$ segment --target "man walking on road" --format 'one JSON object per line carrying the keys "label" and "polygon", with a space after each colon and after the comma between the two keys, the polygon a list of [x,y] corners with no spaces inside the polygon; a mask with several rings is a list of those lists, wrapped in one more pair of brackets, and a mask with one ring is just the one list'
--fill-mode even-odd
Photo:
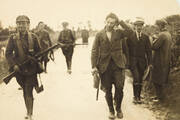
{"label": "man walking on road", "polygon": [[144,24],[144,20],[143,19],[138,17],[135,22],[134,24],[135,26],[135,31],[132,31],[132,32],[129,36],[127,40],[127,44],[129,49],[129,57],[130,69],[132,73],[133,79],[133,92],[134,96],[133,103],[138,104],[142,103],[141,102],[141,97],[142,81],[145,69],[149,64],[152,68],[152,54],[150,41],[148,36],[142,33],[142,29]]}
{"label": "man walking on road", "polygon": [[[112,90],[112,86],[114,83],[115,89],[115,93],[114,98],[116,105],[115,109],[117,113],[117,117],[121,119],[123,118],[123,114],[121,109],[121,105],[123,97],[123,91],[125,76],[125,71],[124,71],[126,64],[126,59],[127,47],[124,40],[124,31],[120,30],[121,29],[115,30],[114,29],[114,28],[117,24],[119,22],[118,18],[115,14],[111,13],[106,17],[106,24],[104,29],[97,33],[97,34],[94,41],[92,49],[91,56],[92,69],[93,69],[92,73],[98,72],[100,74],[101,82],[101,88],[105,93],[105,97],[107,104],[109,108],[109,118],[114,120],[115,116],[115,112],[113,103]],[[121,22],[119,23],[124,23],[122,22]]]}
{"label": "man walking on road", "polygon": [[65,45],[62,47],[62,51],[65,57],[67,66],[67,71],[70,75],[72,71],[71,70],[72,62],[72,58],[74,50],[74,46],[73,44],[75,43],[75,39],[73,35],[71,30],[67,28],[68,24],[67,22],[64,22],[62,23],[63,29],[60,33],[58,40],[58,42],[62,43],[63,44]]}
{"label": "man walking on road", "polygon": [[[45,30],[45,24],[43,22],[39,22],[38,27],[38,31],[36,33],[37,37],[38,36],[40,44],[42,50],[44,50],[52,46],[52,41],[51,43],[50,37],[48,31]],[[42,58],[42,62],[44,66],[44,70],[46,74],[47,72],[47,64],[49,60],[49,56],[54,53],[53,52],[52,50],[50,54],[45,54]]]}
{"label": "man walking on road", "polygon": [[[32,120],[33,108],[33,99],[34,101],[33,94],[33,88],[38,85],[37,79],[38,67],[39,62],[33,59],[32,56],[33,55],[40,51],[40,45],[39,45],[37,36],[29,31],[30,21],[28,17],[24,15],[21,15],[16,18],[17,29],[17,33],[10,36],[7,46],[6,51],[6,56],[8,63],[10,67],[10,72],[15,71],[16,73],[16,79],[18,83],[22,88],[23,90],[23,94],[26,107],[27,111],[27,116],[24,118],[31,120]],[[31,59],[30,62],[27,63],[21,67],[18,66],[21,64],[23,64],[21,63],[27,59]]]}
{"label": "man walking on road", "polygon": [[81,34],[82,40],[83,43],[88,44],[89,32],[86,28],[85,26],[83,30],[82,28]]}

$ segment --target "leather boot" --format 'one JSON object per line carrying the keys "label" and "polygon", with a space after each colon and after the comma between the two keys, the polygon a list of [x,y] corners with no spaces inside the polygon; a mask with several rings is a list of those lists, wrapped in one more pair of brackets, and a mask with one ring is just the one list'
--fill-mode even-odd
{"label": "leather boot", "polygon": [[123,118],[123,114],[121,109],[118,113],[117,111],[117,117],[118,119],[122,119]]}
{"label": "leather boot", "polygon": [[137,85],[137,103],[140,104],[142,103],[141,98],[141,93],[142,85]]}
{"label": "leather boot", "polygon": [[71,61],[68,61],[68,73],[71,74],[72,73],[71,68]]}
{"label": "leather boot", "polygon": [[27,102],[28,106],[27,111],[28,116],[32,116],[33,112],[33,98],[31,97],[27,97]]}
{"label": "leather boot", "polygon": [[137,92],[138,88],[136,84],[135,86],[133,83],[133,92],[134,96],[133,99],[133,103],[136,104],[138,103],[138,97]]}
{"label": "leather boot", "polygon": [[112,94],[113,93],[106,93],[105,97],[106,99],[107,105],[108,103],[109,113],[109,117],[110,119],[114,119],[115,117],[114,113],[115,114],[113,103]]}

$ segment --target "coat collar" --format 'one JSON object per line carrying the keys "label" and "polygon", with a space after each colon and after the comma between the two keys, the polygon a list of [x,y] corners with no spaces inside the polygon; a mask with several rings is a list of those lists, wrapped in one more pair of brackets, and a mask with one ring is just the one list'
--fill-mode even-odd
{"label": "coat collar", "polygon": [[111,43],[112,42],[114,41],[114,35],[115,37],[114,33],[115,35],[115,30],[112,31],[111,40],[109,40],[106,33],[106,29],[104,28],[102,31],[103,39]]}

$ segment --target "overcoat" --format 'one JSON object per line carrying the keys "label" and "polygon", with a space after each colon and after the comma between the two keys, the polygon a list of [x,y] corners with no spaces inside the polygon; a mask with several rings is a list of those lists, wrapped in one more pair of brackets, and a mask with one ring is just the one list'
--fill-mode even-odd
{"label": "overcoat", "polygon": [[153,43],[152,48],[154,50],[153,63],[152,79],[154,83],[161,84],[167,83],[168,79],[168,77],[170,69],[171,52],[172,39],[170,33],[168,31],[164,31],[160,33],[158,39]]}

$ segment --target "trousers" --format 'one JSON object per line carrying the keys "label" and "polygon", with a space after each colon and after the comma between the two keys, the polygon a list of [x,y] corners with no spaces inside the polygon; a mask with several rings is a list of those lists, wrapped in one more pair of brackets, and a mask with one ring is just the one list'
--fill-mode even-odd
{"label": "trousers", "polygon": [[[119,112],[121,111],[121,105],[123,98],[123,90],[125,78],[125,73],[124,69],[118,67],[113,60],[114,59],[111,59],[106,71],[104,73],[100,74],[101,80],[101,84],[104,89],[105,93],[105,98],[110,112],[114,112],[114,108],[113,101],[114,100],[116,104],[116,111]],[[114,98],[113,100],[112,91],[112,86],[113,84],[115,88]]]}

